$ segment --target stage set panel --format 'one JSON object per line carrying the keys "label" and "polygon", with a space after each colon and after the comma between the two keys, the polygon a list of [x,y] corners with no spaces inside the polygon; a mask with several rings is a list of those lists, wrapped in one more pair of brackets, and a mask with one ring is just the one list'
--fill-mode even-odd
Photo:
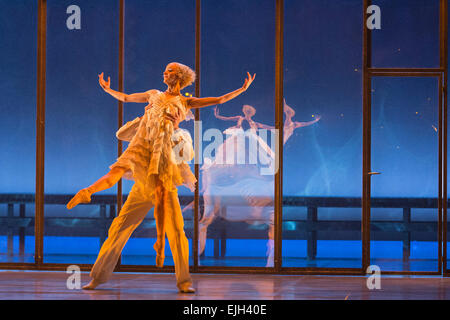
{"label": "stage set panel", "polygon": [[[195,71],[195,1],[176,0],[172,1],[158,0],[154,1],[126,0],[125,8],[124,89],[126,93],[144,92],[154,88],[163,92],[168,88],[163,81],[163,73],[169,63],[176,62],[186,65]],[[154,209],[152,208],[143,222],[135,231],[124,248],[121,259],[121,265],[155,265],[156,252],[153,248],[156,238],[156,226],[154,216]],[[184,220],[185,232],[189,242],[190,264],[193,265],[193,234],[194,230],[193,211],[194,192],[184,186],[179,186],[178,190],[179,198]],[[124,107],[124,124],[144,114],[146,104],[126,103]],[[180,123],[179,127],[187,131],[194,141],[194,119],[190,118]],[[164,265],[174,265],[168,240],[166,239]],[[134,181],[123,179],[123,190],[124,200],[132,188]],[[182,96],[195,96],[195,83],[181,90]],[[194,173],[194,159],[189,163],[192,173]],[[124,141],[123,150],[127,149],[128,143]]]}
{"label": "stage set panel", "polygon": [[0,263],[34,263],[35,243],[34,230],[36,171],[36,97],[37,69],[35,53],[37,49],[37,14],[37,3],[25,1],[15,2],[1,0],[0,23],[0,68],[2,75],[0,82],[0,94],[2,98],[0,105],[1,114],[0,121],[1,169],[0,178]]}
{"label": "stage set panel", "polygon": [[[443,128],[439,126],[440,90],[439,74],[431,74],[431,70],[423,69],[445,67],[440,62],[440,6],[442,1],[405,0],[389,1],[382,0],[371,2],[381,8],[381,25],[371,31],[370,61],[373,68],[417,68],[421,69],[424,73],[412,78],[405,74],[391,72],[388,77],[373,73],[370,81],[371,111],[370,146],[371,150],[370,185],[370,264],[379,266],[383,272],[436,272],[440,271],[439,260],[439,250],[440,214],[438,206],[440,176],[439,159],[439,136]],[[415,69],[402,69],[406,72]]]}
{"label": "stage set panel", "polygon": [[[81,204],[70,210],[66,209],[66,204],[78,191],[91,185],[109,171],[108,166],[115,162],[117,155],[117,140],[115,136],[118,113],[117,100],[105,92],[99,84],[99,74],[103,72],[106,80],[111,76],[111,88],[118,89],[118,31],[119,11],[118,2],[103,0],[93,2],[86,0],[77,1],[75,8],[72,1],[48,0],[47,5],[47,47],[45,149],[45,190],[44,263],[69,263],[90,264],[94,263],[102,243],[106,237],[109,226],[116,213],[116,186],[93,195],[91,204]],[[80,17],[77,21],[77,11]]]}
{"label": "stage set panel", "polygon": [[371,182],[371,214],[370,218],[371,240],[370,250],[371,264],[379,266],[382,271],[438,271],[439,265],[438,229],[439,213],[438,209],[439,177],[439,77],[372,77],[371,88],[371,167],[372,171]]}
{"label": "stage set panel", "polygon": [[201,15],[201,97],[220,96],[241,88],[248,72],[256,77],[249,89],[227,103],[201,109],[200,117],[202,128],[200,179],[199,262],[199,266],[236,267],[264,267],[273,265],[273,248],[275,149],[276,134],[274,130],[275,110],[274,90],[275,86],[275,53],[273,49],[275,38],[275,2],[270,0],[256,1],[240,1],[234,0],[218,1],[202,1]]}
{"label": "stage set panel", "polygon": [[[440,66],[439,47],[439,18],[440,0],[372,0],[371,4],[380,7],[380,29],[373,29],[371,33],[372,37],[372,67],[377,68],[437,68]],[[371,10],[371,15],[375,12]]]}
{"label": "stage set panel", "polygon": [[284,93],[283,164],[282,267],[334,268],[362,268],[361,208],[362,175],[362,37],[362,3],[357,1],[307,0],[285,2],[284,51]]}

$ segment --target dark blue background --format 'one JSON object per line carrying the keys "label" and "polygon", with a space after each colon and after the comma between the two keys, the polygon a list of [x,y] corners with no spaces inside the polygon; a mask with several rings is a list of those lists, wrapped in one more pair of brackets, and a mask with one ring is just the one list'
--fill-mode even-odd
{"label": "dark blue background", "polygon": [[[295,111],[294,121],[310,121],[319,114],[322,120],[311,126],[297,129],[284,146],[283,195],[360,197],[362,186],[362,0],[285,0],[284,35],[284,98]],[[100,0],[84,1],[48,0],[46,89],[45,192],[49,194],[73,194],[104,175],[117,156],[117,101],[99,88],[97,75],[102,72],[111,77],[111,88],[118,88],[118,1]],[[220,114],[227,116],[242,114],[242,105],[249,104],[257,110],[254,121],[274,126],[275,48],[275,3],[270,0],[221,1],[205,0],[202,4],[201,71],[201,96],[217,96],[240,88],[247,72],[256,73],[256,79],[247,92],[220,107]],[[405,197],[437,197],[437,80],[432,78],[393,79],[380,77],[372,82],[372,169],[384,173],[372,179],[372,196]],[[36,1],[26,0],[2,1],[0,15],[0,68],[2,75],[0,82],[0,132],[1,150],[0,193],[35,193],[36,56],[37,10]],[[195,68],[195,1],[157,1],[127,0],[125,18],[125,92],[132,93],[153,89],[165,90],[161,75],[167,63],[177,61]],[[439,67],[438,1],[424,0],[373,0],[382,10],[382,29],[373,32],[373,65],[377,67]],[[212,107],[200,110],[204,129],[215,128],[223,130],[234,124],[216,119]],[[81,7],[81,30],[66,29],[67,8],[71,3]],[[143,114],[145,104],[124,104],[125,122]],[[360,242],[343,245],[336,255],[360,258]],[[297,257],[305,256],[303,243],[284,247],[285,253]],[[46,206],[46,217],[70,214],[64,207]],[[85,207],[71,212],[73,216],[98,216],[98,209]],[[339,218],[360,220],[360,210],[339,213]],[[322,218],[333,219],[338,211],[331,209],[319,212]],[[98,241],[94,238],[83,252],[98,250]],[[436,212],[417,214],[423,219],[436,220]],[[260,256],[265,256],[265,242],[254,246]],[[304,217],[304,208],[284,212]],[[332,256],[336,247],[327,245],[324,256]],[[47,240],[48,251],[65,252],[61,246],[54,248]],[[248,255],[239,251],[239,245],[229,246],[238,255]],[[180,125],[193,133],[193,122]],[[124,181],[124,193],[128,192],[133,183]],[[99,194],[116,194],[115,186]],[[182,91],[194,94],[194,85]],[[180,188],[180,194],[192,194],[185,188]],[[392,212],[384,212],[379,217],[389,217]],[[388,257],[389,246],[380,256]]]}

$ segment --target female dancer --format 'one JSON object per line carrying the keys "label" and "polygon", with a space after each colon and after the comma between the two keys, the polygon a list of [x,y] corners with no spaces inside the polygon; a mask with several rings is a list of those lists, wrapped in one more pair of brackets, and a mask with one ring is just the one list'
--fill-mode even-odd
{"label": "female dancer", "polygon": [[164,241],[166,233],[174,261],[178,292],[193,293],[192,282],[189,272],[189,244],[184,232],[184,224],[176,186],[184,185],[194,190],[196,179],[185,162],[176,161],[173,150],[174,144],[172,137],[174,129],[178,127],[178,123],[185,119],[189,109],[198,108],[224,103],[246,91],[255,78],[249,74],[241,88],[219,97],[196,98],[182,96],[179,91],[195,81],[195,71],[180,63],[173,62],[168,64],[163,74],[164,82],[168,87],[166,91],[152,90],[141,93],[127,94],[115,91],[110,88],[110,77],[106,83],[103,78],[103,73],[99,75],[99,83],[105,91],[120,101],[127,102],[148,103],[145,113],[127,148],[110,168],[109,172],[89,187],[79,191],[67,205],[68,210],[80,203],[88,203],[92,194],[112,187],[123,177],[135,181],[126,201],[120,211],[118,216],[114,219],[108,232],[108,237],[103,244],[90,274],[92,281],[82,289],[94,289],[100,284],[107,282],[112,273],[123,248],[134,230],[142,221],[150,209],[154,206],[154,213],[157,229],[157,240],[154,246],[157,253],[155,265],[162,267],[164,259]]}

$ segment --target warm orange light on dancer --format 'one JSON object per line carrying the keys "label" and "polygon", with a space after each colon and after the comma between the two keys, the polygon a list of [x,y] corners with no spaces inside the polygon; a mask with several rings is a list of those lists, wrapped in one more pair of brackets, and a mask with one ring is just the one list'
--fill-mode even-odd
{"label": "warm orange light on dancer", "polygon": [[[143,117],[137,120],[129,136],[130,142],[127,148],[111,167],[109,172],[89,187],[81,190],[66,204],[69,210],[80,203],[90,203],[92,194],[112,187],[123,177],[135,181],[126,201],[119,214],[113,221],[108,232],[108,238],[104,242],[90,274],[92,281],[82,289],[93,289],[108,280],[111,275],[124,246],[134,230],[142,221],[153,206],[157,229],[157,240],[153,248],[157,251],[156,265],[162,267],[164,259],[164,240],[167,235],[174,262],[178,288],[180,292],[195,292],[189,272],[189,246],[184,231],[184,224],[176,187],[183,184],[194,191],[196,179],[185,161],[177,161],[174,151],[174,147],[178,141],[173,141],[173,134],[179,123],[186,119],[190,109],[225,103],[246,91],[255,78],[249,74],[241,88],[219,97],[194,98],[181,95],[180,90],[194,82],[195,74],[193,70],[180,63],[173,62],[168,64],[163,74],[164,82],[168,87],[165,93],[155,89],[140,93],[128,94],[115,91],[110,88],[110,77],[107,83],[103,78],[103,73],[99,75],[100,86],[108,93],[119,100],[125,102],[148,103]],[[118,137],[128,135],[123,132],[117,132]]]}

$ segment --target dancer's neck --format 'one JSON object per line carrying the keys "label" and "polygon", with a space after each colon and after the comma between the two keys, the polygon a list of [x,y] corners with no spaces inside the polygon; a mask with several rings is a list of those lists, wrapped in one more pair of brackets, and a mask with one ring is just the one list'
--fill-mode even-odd
{"label": "dancer's neck", "polygon": [[172,95],[180,95],[180,88],[178,84],[174,86],[169,85],[165,92],[165,94]]}
{"label": "dancer's neck", "polygon": [[164,93],[168,95],[174,95],[172,96],[180,95],[180,91],[170,91],[169,89],[164,92]]}

